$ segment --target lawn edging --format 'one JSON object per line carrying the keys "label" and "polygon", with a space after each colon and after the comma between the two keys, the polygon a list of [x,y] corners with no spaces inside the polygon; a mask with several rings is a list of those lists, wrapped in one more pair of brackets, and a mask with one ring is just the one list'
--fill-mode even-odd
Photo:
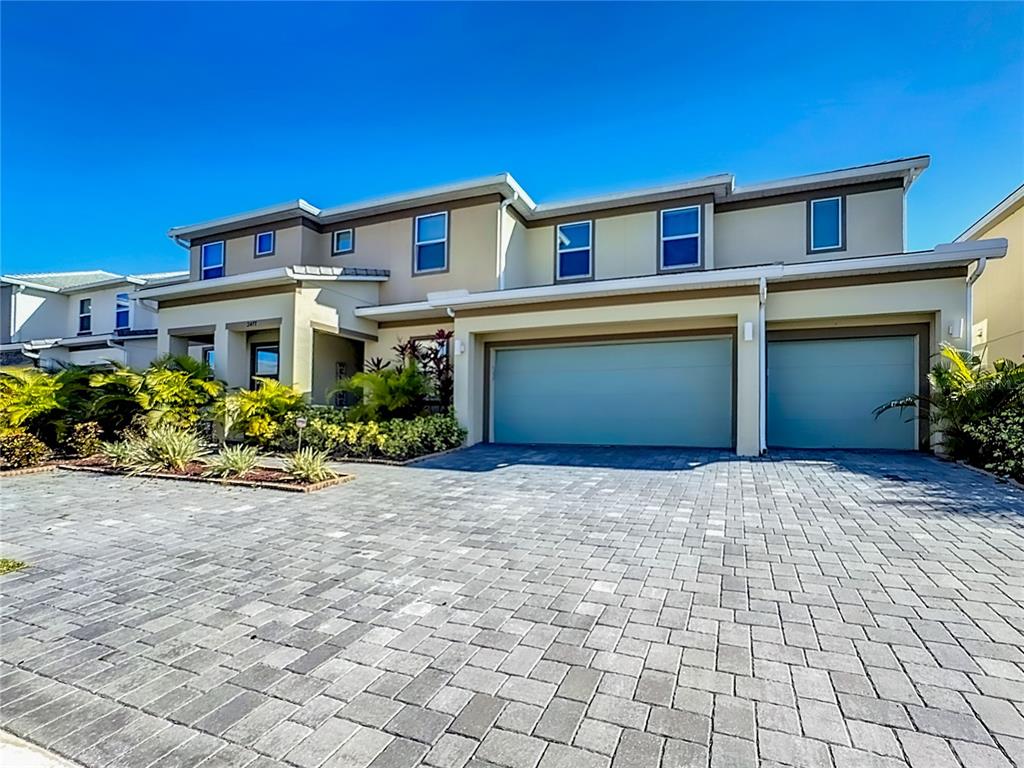
{"label": "lawn edging", "polygon": [[37,474],[51,471],[56,468],[57,464],[45,464],[36,466],[14,469],[0,470],[0,478],[15,477],[25,475]]}
{"label": "lawn edging", "polygon": [[133,474],[117,468],[98,466],[86,466],[70,464],[61,464],[56,467],[65,471],[87,472],[99,474],[181,481],[217,485],[226,485],[277,490],[289,492],[306,493],[317,491],[354,480],[354,475],[345,474],[316,483],[305,484],[247,480],[242,478],[222,478],[160,472],[141,472]]}

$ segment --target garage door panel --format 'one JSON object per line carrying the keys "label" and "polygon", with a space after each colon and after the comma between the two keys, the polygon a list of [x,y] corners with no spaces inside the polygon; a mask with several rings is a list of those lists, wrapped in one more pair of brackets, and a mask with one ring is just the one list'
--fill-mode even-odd
{"label": "garage door panel", "polygon": [[770,342],[768,346],[768,444],[773,447],[818,448],[916,449],[916,424],[897,411],[891,411],[876,419],[871,411],[881,404],[916,391],[916,339],[911,336],[901,337],[832,339]]}
{"label": "garage door panel", "polygon": [[732,443],[732,341],[727,338],[556,346],[497,350],[494,357],[493,398],[494,440],[498,442],[648,445],[675,445],[727,447]]}

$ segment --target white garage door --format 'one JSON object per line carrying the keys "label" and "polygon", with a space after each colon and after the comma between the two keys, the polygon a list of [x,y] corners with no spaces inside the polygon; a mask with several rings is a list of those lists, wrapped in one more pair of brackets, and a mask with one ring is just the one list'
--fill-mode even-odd
{"label": "white garage door", "polygon": [[698,338],[505,348],[494,350],[492,362],[492,441],[502,443],[522,443],[730,447],[733,443],[733,382],[731,337]]}
{"label": "white garage door", "polygon": [[768,343],[767,372],[767,442],[770,447],[813,448],[896,449],[912,450],[917,447],[917,423],[895,409],[875,418],[872,412],[879,405],[917,391],[916,336],[895,337],[776,341]]}

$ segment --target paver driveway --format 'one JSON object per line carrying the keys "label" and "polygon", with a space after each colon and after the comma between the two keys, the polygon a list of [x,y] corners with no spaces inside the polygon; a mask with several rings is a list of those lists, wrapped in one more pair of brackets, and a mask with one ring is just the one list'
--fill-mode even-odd
{"label": "paver driveway", "polygon": [[996,768],[1024,760],[1024,493],[962,468],[914,455],[796,454],[755,462],[713,454],[660,451],[557,451],[480,447],[411,467],[356,466],[357,481],[310,497],[65,473],[5,480],[2,490],[3,553],[30,561],[28,571],[3,577],[1,726],[89,766],[443,766],[576,767],[601,766],[888,766]]}

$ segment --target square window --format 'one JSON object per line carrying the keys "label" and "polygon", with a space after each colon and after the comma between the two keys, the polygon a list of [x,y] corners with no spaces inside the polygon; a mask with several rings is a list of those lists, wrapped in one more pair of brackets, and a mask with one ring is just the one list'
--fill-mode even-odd
{"label": "square window", "polygon": [[700,205],[661,211],[660,216],[661,233],[660,256],[660,269],[665,270],[680,269],[699,266],[701,259],[700,249],[701,227]]}
{"label": "square window", "polygon": [[354,231],[351,229],[345,229],[334,232],[333,254],[353,253],[354,249]]}
{"label": "square window", "polygon": [[257,257],[262,256],[272,255],[274,251],[274,231],[261,233],[256,235],[255,242],[255,254]]}
{"label": "square window", "polygon": [[810,230],[811,250],[839,249],[843,248],[842,237],[842,202],[839,197],[811,201]]}
{"label": "square window", "polygon": [[592,222],[587,221],[558,225],[556,229],[557,259],[556,278],[562,280],[586,278],[592,276]]}
{"label": "square window", "polygon": [[225,246],[224,241],[218,241],[216,242],[204,244],[201,248],[201,279],[211,279],[223,277],[225,273],[224,268],[224,260]]}
{"label": "square window", "polygon": [[416,217],[414,227],[414,273],[422,272],[443,271],[447,268],[447,254],[448,212],[444,212]]}

